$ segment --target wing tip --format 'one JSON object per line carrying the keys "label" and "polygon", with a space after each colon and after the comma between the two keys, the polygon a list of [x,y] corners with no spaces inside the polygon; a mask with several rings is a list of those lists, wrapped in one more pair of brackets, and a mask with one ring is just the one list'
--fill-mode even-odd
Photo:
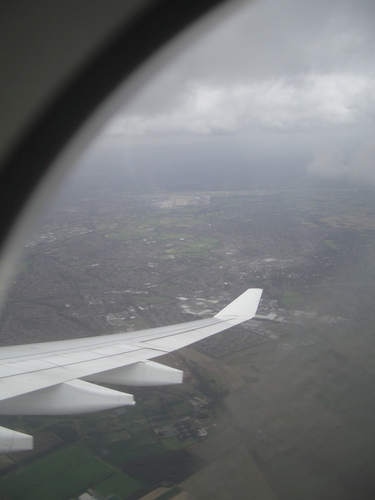
{"label": "wing tip", "polygon": [[254,317],[256,313],[263,290],[256,288],[252,288],[247,290],[228,305],[217,314],[214,317],[218,319],[236,324],[246,321]]}

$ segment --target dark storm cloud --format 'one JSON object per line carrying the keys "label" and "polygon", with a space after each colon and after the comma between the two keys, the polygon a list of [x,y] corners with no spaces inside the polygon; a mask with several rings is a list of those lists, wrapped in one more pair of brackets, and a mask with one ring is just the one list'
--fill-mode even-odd
{"label": "dark storm cloud", "polygon": [[[182,169],[190,158],[198,158],[205,140],[207,152],[212,148],[211,161],[217,164],[217,156],[214,151],[220,138],[227,149],[226,157],[240,158],[246,169],[246,158],[273,157],[272,151],[277,147],[280,158],[289,155],[291,163],[299,157],[302,167],[317,175],[355,177],[356,173],[362,178],[374,179],[367,153],[375,133],[374,121],[375,109],[375,73],[374,69],[375,39],[375,5],[373,1],[335,0],[263,0],[251,3],[188,48],[142,89],[139,93],[106,128],[96,147],[104,147],[106,141],[116,146],[124,158],[132,154],[138,157],[136,138],[142,138],[143,156],[148,148],[155,165],[169,155],[169,162]],[[301,143],[306,151],[303,162],[300,155]],[[188,154],[183,145],[188,139],[189,143]],[[366,167],[358,168],[361,157]],[[131,139],[124,148],[124,137]],[[272,165],[277,168],[277,154]],[[366,130],[365,134],[359,134],[357,129]],[[163,152],[163,148],[169,148],[169,153]],[[204,157],[209,162],[209,152]]]}
{"label": "dark storm cloud", "polygon": [[[373,74],[371,64],[375,47],[375,41],[373,21],[375,14],[374,2],[344,0],[332,1],[262,0],[253,2],[194,44],[176,59],[164,73],[152,83],[150,89],[140,96],[129,109],[140,109],[143,103],[147,113],[156,108],[160,110],[162,106],[174,105],[190,82],[204,82],[208,85],[228,85],[273,78],[293,78],[310,73],[361,72]],[[161,93],[161,102],[157,97]]]}
{"label": "dark storm cloud", "polygon": [[286,132],[302,129],[307,130],[340,126],[354,126],[372,122],[372,111],[374,107],[375,97],[373,80],[362,75],[342,74],[309,74],[290,79],[281,78],[238,83],[225,86],[193,82],[181,97],[181,103],[170,110],[153,114],[141,113],[127,113],[116,118],[109,126],[106,133],[110,135],[178,135],[183,134],[200,135],[237,134],[258,129]]}

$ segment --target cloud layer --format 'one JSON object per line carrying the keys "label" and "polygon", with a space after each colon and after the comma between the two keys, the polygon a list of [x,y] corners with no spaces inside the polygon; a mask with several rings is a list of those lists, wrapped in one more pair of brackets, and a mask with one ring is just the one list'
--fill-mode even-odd
{"label": "cloud layer", "polygon": [[181,101],[173,109],[149,115],[147,112],[123,114],[113,119],[106,129],[104,134],[129,136],[146,135],[174,135],[185,134],[198,135],[237,134],[258,128],[276,130],[283,132],[294,131],[298,129],[310,129],[371,124],[375,107],[375,87],[373,79],[363,75],[337,74],[309,74],[286,79],[282,78],[262,80],[246,83],[236,83],[224,86],[192,82],[181,97]]}
{"label": "cloud layer", "polygon": [[[374,64],[375,34],[373,23],[375,16],[375,3],[371,0],[260,0],[252,3],[191,45],[140,90],[138,94],[107,126],[94,148],[108,150],[109,146],[117,148],[117,156],[141,158],[151,157],[155,166],[166,161],[178,168],[188,168],[189,160],[196,162],[204,147],[205,164],[218,162],[216,152],[220,138],[225,138],[226,157],[240,158],[243,166],[262,156],[273,163],[274,168],[283,168],[289,156],[291,164],[300,161],[300,169],[318,175],[374,181],[371,157],[375,135],[375,68]],[[181,149],[188,141],[189,148]]]}

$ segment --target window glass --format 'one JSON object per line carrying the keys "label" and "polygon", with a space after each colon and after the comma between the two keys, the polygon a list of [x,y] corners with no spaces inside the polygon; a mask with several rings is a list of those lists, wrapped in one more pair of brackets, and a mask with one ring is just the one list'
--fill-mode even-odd
{"label": "window glass", "polygon": [[374,67],[375,40],[373,1],[334,1],[264,0],[253,2],[194,43],[144,86],[107,126],[84,155],[25,247],[25,256],[14,276],[0,326],[2,346],[92,336],[167,325],[211,316],[248,288],[263,288],[265,292],[255,319],[160,359],[161,363],[184,370],[184,384],[158,388],[124,388],[135,396],[136,406],[82,416],[46,417],[0,417],[0,424],[36,435],[35,450],[1,458],[0,492],[17,498],[52,498],[76,498],[91,489],[104,497],[139,498],[155,490],[153,498],[366,499],[375,498],[374,307],[375,200]]}

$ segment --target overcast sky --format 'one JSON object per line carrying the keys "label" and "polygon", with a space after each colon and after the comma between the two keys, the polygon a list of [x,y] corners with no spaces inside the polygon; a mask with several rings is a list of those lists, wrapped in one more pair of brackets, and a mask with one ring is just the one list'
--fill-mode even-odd
{"label": "overcast sky", "polygon": [[348,176],[353,179],[375,182],[375,170],[373,162],[375,155],[375,75],[374,68],[375,46],[375,2],[370,0],[259,0],[250,3],[186,49],[138,93],[108,125],[81,162],[85,166],[106,162],[107,167],[112,164],[126,168],[166,168],[177,172],[192,168],[228,169],[236,168],[251,171],[267,167],[270,172],[289,168],[328,177]]}

